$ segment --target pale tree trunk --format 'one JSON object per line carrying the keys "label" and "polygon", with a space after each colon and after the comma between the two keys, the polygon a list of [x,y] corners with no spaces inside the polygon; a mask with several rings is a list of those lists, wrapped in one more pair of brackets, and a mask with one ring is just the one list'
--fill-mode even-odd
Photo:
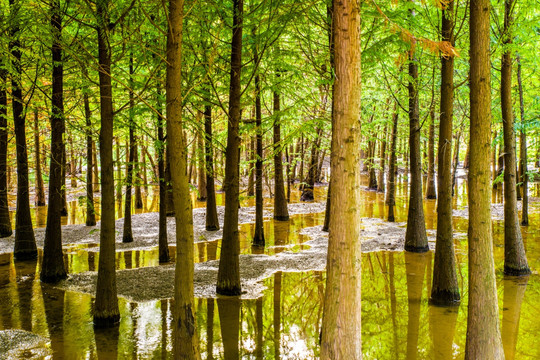
{"label": "pale tree trunk", "polygon": [[187,161],[186,144],[182,131],[181,55],[183,0],[169,0],[169,26],[167,40],[166,110],[167,118],[167,131],[170,154],[171,176],[174,200],[176,227],[176,255],[174,309],[173,348],[175,359],[200,359],[199,344],[196,328],[196,318],[194,302],[194,287],[193,283],[194,269],[193,219],[188,180],[186,174]]}
{"label": "pale tree trunk", "polygon": [[[511,89],[512,69],[512,54],[509,48],[505,48],[502,58],[501,64],[501,109],[503,121],[504,147],[504,229],[505,254],[504,271],[505,275],[516,276],[529,275],[531,272],[529,268],[526,256],[522,237],[517,208],[516,179],[516,151]],[[509,47],[512,42],[511,28],[513,20],[512,14],[514,0],[505,0],[505,9],[503,43]]]}
{"label": "pale tree trunk", "polygon": [[359,162],[360,106],[360,14],[359,3],[355,1],[340,1],[334,0],[332,21],[335,47],[335,69],[336,79],[334,84],[332,144],[331,149],[331,202],[341,206],[332,206],[330,216],[330,228],[328,245],[326,289],[322,324],[321,359],[362,359],[361,338],[361,263],[359,200],[360,174]]}
{"label": "pale tree trunk", "polygon": [[490,158],[491,126],[490,44],[490,11],[491,5],[489,0],[473,0],[470,4],[470,164],[468,177],[469,223],[468,227],[469,255],[469,290],[468,313],[465,359],[504,359],[504,355],[499,328],[499,314],[493,252],[493,244],[491,224],[491,195],[489,162]]}

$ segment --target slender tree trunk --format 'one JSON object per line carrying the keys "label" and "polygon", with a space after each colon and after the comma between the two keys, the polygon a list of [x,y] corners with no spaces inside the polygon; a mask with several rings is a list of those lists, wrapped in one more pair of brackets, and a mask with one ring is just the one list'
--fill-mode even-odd
{"label": "slender tree trunk", "polygon": [[255,194],[255,167],[254,165],[256,161],[256,136],[251,136],[250,147],[250,156],[249,173],[248,184],[247,195],[250,196],[254,196]]}
{"label": "slender tree trunk", "polygon": [[[166,263],[170,261],[170,257],[168,244],[167,227],[167,186],[165,180],[165,161],[164,157],[165,141],[164,131],[163,130],[166,125],[162,113],[161,93],[162,94],[161,82],[158,82],[156,86],[156,108],[158,112],[157,117],[157,137],[159,142],[156,150],[157,154],[158,164],[159,199],[159,230],[158,234],[159,254],[159,263]],[[160,79],[159,72],[158,74],[158,79]]]}
{"label": "slender tree trunk", "polygon": [[75,157],[73,142],[73,138],[72,133],[69,137],[70,155],[71,159],[70,166],[70,175],[71,185],[70,183],[71,188],[76,188],[77,186],[77,180],[76,176],[77,170],[77,160]]}
{"label": "slender tree trunk", "polygon": [[224,186],[225,194],[225,213],[221,256],[218,273],[217,288],[217,293],[224,295],[239,295],[241,291],[239,267],[239,239],[238,228],[239,188],[239,171],[238,167],[239,151],[239,125],[241,114],[241,89],[242,45],[243,0],[233,0],[233,30],[231,58],[230,84],[227,143],[226,154],[226,162]]}
{"label": "slender tree trunk", "polygon": [[135,152],[134,157],[133,170],[134,174],[132,179],[135,190],[135,209],[142,209],[143,205],[141,189],[141,177],[139,157],[139,151],[138,140],[136,137],[135,142]]}
{"label": "slender tree trunk", "polygon": [[518,66],[517,71],[517,76],[519,96],[520,106],[521,127],[520,138],[520,171],[522,182],[522,218],[521,225],[525,226],[529,225],[528,214],[528,186],[527,163],[527,140],[525,124],[525,117],[521,71],[520,55],[517,55],[517,62]]}
{"label": "slender tree trunk", "polygon": [[37,107],[34,111],[34,148],[36,172],[35,174],[36,188],[36,198],[35,202],[36,206],[46,206],[45,195],[44,186],[41,168],[41,152],[39,127],[38,112]]}
{"label": "slender tree trunk", "polygon": [[[263,136],[261,106],[261,95],[260,76],[258,70],[256,70],[255,79],[255,107],[256,129],[256,141],[257,149],[255,185],[256,206],[256,216],[254,236],[252,245],[263,247],[265,244],[265,240],[263,222]],[[254,49],[254,63],[258,68],[259,62],[257,44]],[[252,34],[255,36],[255,27]]]}
{"label": "slender tree trunk", "polygon": [[[92,145],[93,169],[92,168],[93,174],[93,189],[94,193],[99,192],[100,192],[100,184],[99,171],[97,158],[97,154],[98,150],[96,148],[96,143],[93,139],[92,141]],[[120,179],[117,180],[120,181]]]}
{"label": "slender tree trunk", "polygon": [[455,136],[456,139],[455,144],[454,151],[454,155],[452,167],[452,196],[454,196],[454,191],[456,183],[456,176],[457,168],[459,161],[459,145],[462,132],[461,129],[460,129]]}
{"label": "slender tree trunk", "polygon": [[134,113],[134,109],[135,101],[133,91],[133,75],[134,71],[133,64],[133,57],[130,53],[129,73],[130,75],[130,83],[129,100],[130,104],[129,115],[129,155],[127,164],[126,183],[126,190],[124,208],[124,221],[122,242],[126,243],[133,242],[132,227],[131,214],[132,216],[132,191],[134,167],[137,157],[136,153],[137,149],[135,134]]}
{"label": "slender tree trunk", "polygon": [[65,128],[63,96],[63,66],[61,38],[62,24],[60,5],[59,0],[54,0],[51,4],[51,26],[53,35],[52,54],[53,74],[52,74],[51,149],[49,188],[49,198],[43,255],[42,268],[40,274],[41,281],[48,283],[54,283],[67,277],[62,250],[62,242],[61,219],[59,210],[61,206],[60,188],[61,184],[61,170],[62,151],[64,147],[64,138]]}
{"label": "slender tree trunk", "polygon": [[465,170],[469,169],[470,157],[470,148],[468,144],[466,150],[465,154],[465,158],[463,163],[463,167]]}
{"label": "slender tree trunk", "polygon": [[182,115],[181,70],[181,46],[182,36],[183,0],[169,0],[169,26],[167,40],[167,70],[166,93],[167,130],[170,154],[171,174],[173,189],[176,226],[176,242],[177,246],[175,275],[174,336],[174,355],[176,359],[196,360],[201,358],[196,328],[193,279],[194,272],[193,218],[189,188],[189,182],[186,175],[187,161],[186,144],[182,131],[183,124]]}
{"label": "slender tree trunk", "polygon": [[96,290],[96,297],[94,305],[94,326],[99,327],[112,327],[118,324],[120,317],[117,294],[115,264],[115,214],[113,160],[112,154],[113,134],[113,111],[111,73],[111,51],[109,41],[109,25],[108,1],[100,1],[96,3],[98,49],[99,71],[100,107],[101,125],[100,138],[101,186],[102,193],[101,204],[100,252]]}
{"label": "slender tree trunk", "polygon": [[398,115],[397,102],[394,106],[393,117],[393,122],[391,140],[391,145],[389,167],[388,189],[386,202],[388,206],[388,222],[395,222],[394,210],[395,204],[395,180],[397,168],[397,158],[396,149],[397,145],[398,119]]}
{"label": "slender tree trunk", "polygon": [[273,128],[274,132],[274,157],[275,179],[275,186],[274,191],[275,195],[274,200],[274,219],[281,221],[285,221],[289,220],[287,201],[285,194],[283,174],[282,151],[281,136],[280,113],[280,95],[277,89],[274,93],[274,112],[275,120]]}
{"label": "slender tree trunk", "polygon": [[327,275],[322,324],[321,359],[362,359],[361,338],[361,261],[359,201],[360,171],[359,165],[360,101],[360,13],[359,2],[334,0],[332,18],[335,49],[335,70],[336,78],[334,83],[331,164],[331,202],[341,206],[332,206],[330,216],[330,228],[328,246]]}
{"label": "slender tree trunk", "polygon": [[287,153],[285,154],[287,161],[286,170],[287,180],[286,178],[287,183],[287,187],[286,194],[288,204],[290,202],[291,186],[292,179],[291,174],[291,170],[292,154],[291,156],[293,145],[290,145],[290,150],[289,152],[289,147],[285,147],[285,151]]}
{"label": "slender tree trunk", "polygon": [[386,152],[387,140],[388,126],[387,122],[384,127],[384,130],[382,135],[379,156],[379,164],[380,170],[379,168],[377,183],[378,183],[377,192],[385,193],[385,170]]}
{"label": "slender tree trunk", "polygon": [[[512,71],[512,54],[510,49],[506,47],[502,55],[501,70],[501,109],[503,121],[504,141],[504,162],[505,166],[504,173],[504,226],[505,256],[504,271],[505,275],[516,276],[529,275],[531,272],[529,268],[525,252],[519,221],[517,206],[516,181],[516,151],[511,89]],[[513,18],[512,14],[514,0],[505,0],[505,9],[503,43],[507,46],[510,46],[512,42],[512,34]]]}
{"label": "slender tree trunk", "polygon": [[493,189],[496,189],[497,185],[495,182],[496,179],[498,174],[497,173],[497,145],[496,140],[497,136],[497,132],[495,129],[493,132],[493,139],[492,160],[492,179]]}
{"label": "slender tree trunk", "polygon": [[430,124],[429,129],[428,152],[428,171],[426,185],[426,199],[437,199],[437,192],[435,186],[435,149],[434,151],[435,143],[435,110],[434,105],[430,110]]}
{"label": "slender tree trunk", "polygon": [[61,178],[62,183],[61,190],[62,206],[60,209],[61,216],[68,216],[67,205],[66,183],[66,181],[67,157],[65,143],[64,144],[62,150],[62,174]]}
{"label": "slender tree trunk", "polygon": [[0,63],[0,238],[8,237],[12,235],[12,231],[7,194],[9,181],[9,168],[7,164],[8,137],[7,124],[7,81],[7,71],[3,68],[5,60]]}
{"label": "slender tree trunk", "polygon": [[473,0],[470,4],[470,147],[470,165],[468,177],[469,223],[468,228],[469,250],[469,290],[468,313],[465,359],[504,359],[504,355],[499,328],[499,314],[493,254],[493,246],[491,224],[491,197],[489,164],[491,135],[491,104],[490,73],[491,69],[489,44],[490,40],[490,9],[491,5],[489,0]]}
{"label": "slender tree trunk", "polygon": [[317,136],[312,143],[311,150],[310,162],[308,170],[307,178],[305,179],[305,183],[302,189],[301,201],[314,201],[314,196],[313,192],[318,162],[318,139],[320,139],[322,135],[322,128],[318,128],[316,132]]}
{"label": "slender tree trunk", "polygon": [[172,175],[171,172],[171,167],[169,154],[170,152],[170,146],[168,141],[165,148],[166,152],[165,157],[166,162],[165,173],[165,180],[167,187],[167,216],[170,217],[175,216],[175,210],[173,196],[173,190],[171,180]]}
{"label": "slender tree trunk", "polygon": [[18,0],[9,0],[12,18],[9,48],[12,60],[12,104],[16,143],[17,173],[17,198],[15,243],[14,250],[14,256],[16,260],[22,260],[33,259],[37,257],[37,250],[32,223],[30,209],[29,193],[28,170],[28,161],[26,140],[25,119],[23,104],[23,98],[21,74],[21,55],[20,30],[19,23],[20,5]]}
{"label": "slender tree trunk", "polygon": [[408,85],[409,97],[409,137],[411,182],[408,209],[408,213],[405,243],[405,250],[412,252],[424,252],[429,251],[425,226],[423,206],[422,181],[422,170],[420,150],[420,131],[421,129],[419,116],[418,63],[414,53],[409,54],[409,63],[408,68],[410,81]]}
{"label": "slender tree trunk", "polygon": [[[198,200],[202,201],[206,201],[207,197],[206,178],[205,150],[204,145],[204,136],[201,132],[197,136],[197,142],[198,172],[198,189],[199,193]],[[197,123],[204,125],[203,118],[203,113],[199,111],[197,115]]]}
{"label": "slender tree trunk", "polygon": [[[96,226],[96,221],[93,194],[93,186],[92,171],[94,164],[93,165],[92,146],[93,141],[92,138],[92,130],[91,113],[89,99],[89,90],[86,86],[83,92],[84,107],[85,109],[86,129],[87,153],[86,187],[86,226]],[[83,69],[83,73],[87,74],[86,69]]]}
{"label": "slender tree trunk", "polygon": [[377,190],[378,187],[375,166],[376,140],[370,140],[368,144],[368,159],[367,159],[369,179],[368,182],[368,189],[373,190]]}
{"label": "slender tree trunk", "polygon": [[[453,81],[454,57],[441,56],[441,93],[438,156],[438,188],[439,196],[437,206],[437,231],[432,288],[430,301],[437,305],[457,305],[460,301],[459,287],[457,281],[455,256],[453,240],[452,213],[452,178],[451,174],[452,154],[453,103],[454,99],[454,86]],[[452,0],[443,11],[442,22],[442,36],[444,41],[449,41],[453,46],[454,42],[453,30],[454,26],[454,1]]]}
{"label": "slender tree trunk", "polygon": [[204,120],[205,118],[205,152],[206,174],[206,190],[207,194],[206,219],[206,230],[211,231],[219,230],[219,221],[218,217],[214,181],[214,163],[212,140],[212,118],[211,105],[205,105]]}

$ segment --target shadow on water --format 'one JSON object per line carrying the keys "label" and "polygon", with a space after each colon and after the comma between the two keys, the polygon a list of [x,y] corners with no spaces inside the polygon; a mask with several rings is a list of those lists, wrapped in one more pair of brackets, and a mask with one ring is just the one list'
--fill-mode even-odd
{"label": "shadow on water", "polygon": [[[54,359],[172,359],[172,300],[153,301],[136,303],[120,298],[121,323],[116,329],[95,331],[92,324],[93,297],[86,294],[61,290],[39,282],[39,261],[14,263],[12,254],[0,254],[0,329],[23,329],[48,338]],[[430,294],[433,253],[421,254],[382,251],[363,254],[362,273],[362,335],[364,359],[460,359],[464,357],[467,311],[467,243],[465,237],[455,236],[459,284],[462,297],[461,306],[449,308],[430,306],[428,300]],[[266,288],[259,299],[241,300],[226,298],[195,300],[197,329],[203,359],[316,359],[319,355],[319,340],[326,273],[312,271],[301,273],[278,272],[263,282]],[[500,270],[503,263],[503,221],[494,221],[495,253],[502,335],[506,359],[540,359],[537,335],[540,331],[537,308],[540,301],[540,283],[537,271],[527,279],[504,278]],[[268,221],[264,223],[268,246],[264,252],[269,255],[285,251],[300,251],[308,238],[299,234],[301,228],[323,224],[323,213],[293,216],[289,222]],[[99,253],[91,249],[97,245],[72,245],[65,248],[65,259],[70,273],[97,271]],[[116,269],[129,269],[148,266],[159,266],[157,249],[123,251],[116,254]],[[522,229],[531,268],[538,269],[540,265],[540,245],[536,239],[540,238],[537,226]],[[362,202],[363,216],[386,217],[383,194],[365,191]],[[220,250],[220,241],[195,243],[195,261],[217,260]],[[242,253],[251,254],[252,223],[240,228]],[[406,217],[406,191],[401,185],[396,209],[397,221],[404,221]],[[435,228],[436,205],[435,201],[425,201],[427,228]],[[462,183],[457,191],[455,208],[464,207],[466,188]],[[531,223],[540,224],[540,212],[534,203],[531,209]],[[467,220],[455,218],[456,231],[467,231]],[[176,253],[171,245],[171,254]]]}

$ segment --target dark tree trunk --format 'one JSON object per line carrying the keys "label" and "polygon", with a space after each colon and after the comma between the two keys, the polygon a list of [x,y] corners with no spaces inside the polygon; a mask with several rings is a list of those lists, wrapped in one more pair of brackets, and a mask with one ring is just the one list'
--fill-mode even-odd
{"label": "dark tree trunk", "polygon": [[[256,206],[256,215],[255,228],[253,240],[253,245],[263,247],[265,244],[265,240],[263,222],[263,136],[261,106],[261,95],[260,76],[258,70],[256,70],[255,79],[255,107],[256,129],[256,146],[257,148],[255,186]],[[254,63],[257,68],[259,64],[258,51],[257,45],[254,49]]]}
{"label": "dark tree trunk", "polygon": [[[0,238],[12,236],[12,230],[9,212],[9,206],[7,197],[8,187],[8,179],[6,175],[8,173],[7,158],[8,139],[7,124],[7,84],[6,80],[7,76],[7,71],[2,67],[0,67]],[[4,59],[0,66],[4,66]]]}
{"label": "dark tree trunk", "polygon": [[238,164],[239,154],[239,125],[241,114],[241,88],[242,46],[243,0],[233,0],[233,30],[231,60],[229,106],[229,114],[226,155],[226,162],[224,186],[225,194],[225,213],[223,233],[221,259],[220,260],[216,293],[224,295],[240,295],[241,291],[239,267],[239,245],[238,222],[239,194],[239,168]]}
{"label": "dark tree trunk", "polygon": [[330,222],[331,202],[331,189],[329,184],[327,195],[324,223],[323,226],[322,231],[328,232],[330,228]]}
{"label": "dark tree trunk", "polygon": [[[198,173],[198,192],[199,190],[198,199],[200,201],[207,201],[206,174],[205,154],[204,141],[204,134],[200,132],[197,136],[197,143]],[[198,110],[197,123],[204,126],[203,113]]]}
{"label": "dark tree trunk", "polygon": [[521,73],[521,64],[519,55],[518,54],[517,59],[518,68],[517,69],[517,76],[519,96],[520,106],[521,125],[520,140],[520,171],[522,186],[522,218],[521,225],[525,226],[529,225],[528,214],[528,186],[527,163],[527,141],[525,123],[525,117]]}
{"label": "dark tree trunk", "polygon": [[437,199],[437,192],[435,186],[435,149],[434,151],[435,143],[435,110],[434,105],[430,110],[430,124],[429,129],[428,152],[428,169],[426,185],[426,199]]}
{"label": "dark tree trunk", "polygon": [[51,4],[51,26],[53,35],[52,50],[52,57],[53,71],[52,75],[51,128],[51,150],[49,192],[49,201],[47,215],[47,223],[45,233],[42,267],[40,275],[41,282],[54,283],[67,277],[62,250],[62,242],[61,219],[59,210],[62,204],[60,193],[62,184],[61,180],[62,168],[61,164],[63,150],[65,146],[64,141],[65,126],[63,90],[63,66],[61,36],[62,26],[61,12],[59,1],[55,0]]}
{"label": "dark tree trunk", "polygon": [[496,179],[498,174],[497,173],[497,145],[496,140],[497,136],[497,132],[495,129],[493,132],[493,140],[492,159],[492,163],[491,161],[492,169],[492,183],[493,189],[496,189],[497,185],[495,182]]}
{"label": "dark tree trunk", "polygon": [[212,137],[212,116],[211,105],[207,104],[205,107],[204,117],[205,121],[205,151],[206,173],[206,189],[207,195],[206,218],[206,230],[211,231],[219,230],[219,221],[217,211],[215,188],[214,181],[214,163]]}
{"label": "dark tree trunk", "polygon": [[141,189],[141,174],[140,167],[141,163],[139,161],[139,147],[137,141],[137,137],[135,140],[135,151],[133,163],[133,173],[132,182],[135,189],[135,199],[134,203],[135,209],[143,209],[143,203]]}
{"label": "dark tree trunk", "polygon": [[100,1],[96,3],[97,28],[99,67],[100,111],[101,118],[100,141],[101,185],[102,194],[101,203],[100,251],[96,291],[96,297],[94,305],[94,326],[99,327],[111,327],[116,325],[120,319],[117,294],[115,264],[115,214],[113,160],[112,152],[113,134],[113,111],[111,73],[111,54],[109,40],[109,28],[108,1]]}
{"label": "dark tree trunk", "polygon": [[377,185],[378,183],[377,191],[384,193],[385,191],[385,169],[386,153],[387,139],[388,127],[388,123],[385,123],[384,130],[382,135],[379,156],[379,162],[380,168],[378,174]]}
{"label": "dark tree trunk", "polygon": [[454,156],[452,166],[452,196],[454,196],[454,192],[456,185],[456,176],[457,168],[459,161],[459,145],[462,132],[461,128],[454,137],[455,137]]}
{"label": "dark tree trunk", "polygon": [[165,158],[166,162],[165,173],[165,180],[167,187],[167,216],[170,217],[175,216],[175,211],[173,197],[173,191],[171,181],[171,167],[169,155],[170,152],[169,143],[167,140],[167,144],[165,147],[166,151]]}
{"label": "dark tree trunk", "polygon": [[502,56],[501,67],[501,109],[503,122],[504,142],[504,229],[505,254],[504,271],[505,275],[516,276],[529,275],[531,272],[529,268],[525,252],[519,221],[517,206],[516,181],[516,151],[511,87],[512,89],[512,53],[509,47],[512,43],[512,37],[511,28],[513,20],[512,12],[514,0],[505,0],[505,9],[503,42],[505,49]]}
{"label": "dark tree trunk", "polygon": [[470,165],[468,177],[469,223],[468,227],[469,259],[469,289],[467,331],[465,353],[465,359],[504,359],[499,323],[499,313],[493,253],[493,241],[492,234],[490,173],[489,168],[491,133],[491,88],[490,37],[490,11],[491,5],[489,0],[477,0],[470,3],[470,52]]}
{"label": "dark tree trunk", "polygon": [[41,168],[41,153],[40,138],[39,127],[38,112],[37,107],[34,111],[34,145],[35,163],[36,171],[35,175],[36,187],[36,195],[35,202],[36,206],[46,206],[45,198],[44,186]]}
{"label": "dark tree trunk", "polygon": [[412,252],[425,252],[429,250],[426,233],[423,206],[422,181],[422,170],[420,148],[420,131],[421,129],[419,116],[418,63],[414,54],[410,54],[408,67],[409,75],[409,82],[408,86],[409,96],[409,137],[411,181],[405,242],[405,250]]}
{"label": "dark tree trunk", "polygon": [[[94,165],[93,161],[92,150],[93,139],[92,138],[92,130],[91,113],[89,100],[88,87],[86,87],[83,92],[83,96],[85,112],[86,126],[87,155],[86,185],[86,226],[96,226],[96,221],[93,194],[93,187],[92,170]],[[88,74],[84,68],[83,73]]]}
{"label": "dark tree trunk", "polygon": [[254,165],[256,161],[256,136],[251,136],[250,146],[250,154],[249,173],[248,184],[247,195],[250,196],[254,196],[255,194],[255,167]]}
{"label": "dark tree trunk", "polygon": [[37,257],[37,250],[32,223],[30,209],[28,174],[28,163],[26,139],[25,126],[25,118],[23,106],[23,99],[21,75],[21,44],[19,39],[20,33],[19,22],[20,5],[18,0],[9,0],[11,10],[12,20],[9,47],[12,59],[12,104],[16,143],[17,173],[17,196],[15,244],[14,249],[14,256],[16,260],[22,260],[33,259]]}
{"label": "dark tree trunk", "polygon": [[301,201],[314,201],[314,195],[313,193],[317,168],[318,162],[318,144],[322,135],[322,128],[318,128],[316,132],[316,138],[313,140],[311,148],[310,162],[306,179],[302,189]]}
{"label": "dark tree trunk", "polygon": [[[439,194],[437,206],[437,230],[433,277],[433,281],[430,300],[433,304],[446,306],[459,304],[460,298],[459,289],[457,281],[452,222],[452,139],[453,117],[454,86],[453,81],[454,57],[441,56],[441,93],[438,153],[438,190]],[[453,46],[454,42],[453,28],[454,24],[454,3],[452,0],[443,11],[442,22],[442,37],[444,41],[449,41]]]}
{"label": "dark tree trunk", "polygon": [[398,115],[397,102],[394,107],[393,118],[393,122],[391,140],[391,144],[389,166],[388,185],[388,189],[386,202],[388,206],[388,222],[394,222],[395,220],[394,210],[395,204],[395,181],[397,166],[397,157],[396,152],[397,142],[398,120]]}
{"label": "dark tree trunk", "polygon": [[376,141],[371,139],[368,143],[368,159],[367,157],[368,171],[369,176],[368,185],[368,189],[373,190],[377,190],[378,186],[377,185],[377,179],[376,175],[374,159],[375,159],[376,147]]}
{"label": "dark tree trunk", "polygon": [[132,191],[134,167],[134,163],[136,162],[137,150],[136,140],[134,130],[135,132],[134,113],[134,103],[135,103],[133,91],[133,75],[134,71],[132,54],[130,54],[130,62],[129,66],[130,82],[129,100],[130,104],[129,115],[129,120],[128,124],[129,128],[129,155],[127,164],[126,183],[126,190],[124,208],[124,218],[123,235],[122,240],[124,243],[133,242],[132,227],[131,214],[132,216]]}
{"label": "dark tree trunk", "polygon": [[[159,263],[166,263],[170,261],[170,257],[168,244],[167,225],[167,186],[165,180],[165,161],[164,157],[165,141],[164,131],[163,130],[166,125],[162,113],[162,106],[161,99],[162,91],[161,84],[159,81],[156,87],[156,108],[158,112],[157,117],[157,131],[158,145],[156,150],[158,162],[159,200],[159,231],[158,235],[159,253]],[[158,79],[160,79],[159,72],[158,73]]]}
{"label": "dark tree trunk", "polygon": [[61,169],[62,171],[61,182],[62,180],[61,193],[62,205],[60,209],[60,212],[61,216],[68,216],[67,205],[66,183],[65,179],[66,179],[67,157],[65,143],[62,149],[62,159],[61,163],[62,167]]}
{"label": "dark tree trunk", "polygon": [[469,169],[469,165],[470,151],[469,146],[468,144],[466,150],[465,154],[465,158],[463,164],[463,168],[467,170]]}
{"label": "dark tree trunk", "polygon": [[[99,170],[97,158],[97,153],[98,151],[96,147],[96,143],[93,139],[92,141],[92,145],[93,169],[92,168],[93,174],[93,189],[94,193],[99,192],[100,192],[100,185]],[[117,180],[120,181],[120,179]]]}
{"label": "dark tree trunk", "polygon": [[71,185],[70,183],[71,188],[76,188],[77,186],[77,180],[76,176],[77,170],[77,159],[75,158],[73,142],[73,138],[71,134],[69,137],[70,155],[71,159],[70,166],[70,175]]}
{"label": "dark tree trunk", "polygon": [[275,186],[274,191],[275,195],[274,200],[274,219],[281,221],[285,221],[289,220],[287,201],[285,194],[283,174],[282,151],[281,136],[280,113],[280,95],[277,89],[274,93],[274,112],[275,120],[273,128],[274,132],[274,157],[275,179]]}

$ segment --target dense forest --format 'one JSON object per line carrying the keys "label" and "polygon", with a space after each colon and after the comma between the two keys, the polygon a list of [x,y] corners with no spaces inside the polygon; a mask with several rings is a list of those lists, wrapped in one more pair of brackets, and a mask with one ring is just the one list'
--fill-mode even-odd
{"label": "dense forest", "polygon": [[336,1],[244,0],[220,1],[0,0],[0,317],[0,358],[193,359],[362,359],[424,358],[443,359],[534,359],[540,356],[535,336],[538,332],[540,191],[540,10],[535,0]]}

